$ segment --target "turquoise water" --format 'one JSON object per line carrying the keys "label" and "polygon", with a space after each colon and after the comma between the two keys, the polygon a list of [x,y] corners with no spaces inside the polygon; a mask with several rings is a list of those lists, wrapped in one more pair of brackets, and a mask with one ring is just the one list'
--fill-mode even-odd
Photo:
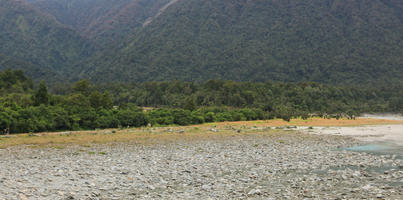
{"label": "turquoise water", "polygon": [[361,152],[365,152],[374,154],[387,155],[387,154],[392,155],[396,155],[396,158],[399,159],[403,159],[403,146],[396,145],[392,143],[379,143],[375,144],[369,144],[361,145],[345,148],[339,149],[342,150],[352,151]]}
{"label": "turquoise water", "polygon": [[378,144],[369,144],[365,145],[355,146],[352,147],[344,148],[345,150],[356,151],[373,152],[379,152],[392,150],[395,149],[391,146]]}

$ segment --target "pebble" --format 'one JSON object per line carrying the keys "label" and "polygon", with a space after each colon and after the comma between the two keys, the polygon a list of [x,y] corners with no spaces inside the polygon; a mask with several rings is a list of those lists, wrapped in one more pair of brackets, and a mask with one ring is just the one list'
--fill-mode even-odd
{"label": "pebble", "polygon": [[[0,184],[0,197],[7,199],[86,199],[239,199],[251,198],[272,199],[301,199],[305,198],[324,199],[371,199],[382,198],[399,199],[403,193],[403,188],[393,184],[401,181],[403,161],[392,156],[382,156],[366,153],[346,151],[334,151],[339,147],[355,145],[359,142],[351,138],[341,136],[298,134],[292,132],[285,134],[239,134],[226,137],[214,136],[201,140],[180,140],[149,145],[124,143],[112,145],[93,145],[84,149],[79,146],[71,146],[61,149],[47,148],[11,147],[0,151]],[[102,156],[99,152],[105,152]]]}

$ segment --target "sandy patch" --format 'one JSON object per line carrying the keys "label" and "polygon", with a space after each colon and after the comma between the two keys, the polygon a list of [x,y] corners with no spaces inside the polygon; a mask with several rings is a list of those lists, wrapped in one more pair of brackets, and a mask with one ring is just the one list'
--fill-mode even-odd
{"label": "sandy patch", "polygon": [[375,125],[371,126],[349,127],[316,127],[313,129],[307,131],[317,134],[325,134],[336,135],[351,136],[359,140],[369,142],[384,142],[393,143],[400,146],[403,146],[403,124],[399,124],[395,125]]}
{"label": "sandy patch", "polygon": [[391,120],[403,120],[403,116],[398,114],[390,114],[387,113],[383,114],[364,114],[358,118],[365,119],[374,119]]}

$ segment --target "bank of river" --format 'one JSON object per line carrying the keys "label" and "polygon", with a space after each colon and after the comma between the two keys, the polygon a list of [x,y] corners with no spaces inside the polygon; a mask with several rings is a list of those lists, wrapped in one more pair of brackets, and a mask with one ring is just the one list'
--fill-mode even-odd
{"label": "bank of river", "polygon": [[378,155],[364,152],[345,150],[340,148],[357,146],[363,142],[347,136],[303,133],[292,131],[284,131],[262,130],[262,132],[247,134],[229,134],[223,137],[218,134],[204,133],[212,135],[201,139],[178,139],[167,142],[131,143],[76,145],[47,148],[34,148],[27,146],[17,146],[0,149],[0,199],[207,199],[302,199],[306,198],[327,199],[358,199],[369,198],[400,199],[403,194],[402,175],[403,161],[392,154]]}
{"label": "bank of river", "polygon": [[347,127],[315,127],[312,129],[305,129],[305,132],[317,134],[322,135],[336,135],[352,137],[363,142],[359,146],[348,148],[346,149],[349,150],[360,151],[365,152],[387,154],[393,153],[399,155],[397,156],[402,157],[403,153],[403,125],[396,124],[394,125],[373,125],[369,126]]}

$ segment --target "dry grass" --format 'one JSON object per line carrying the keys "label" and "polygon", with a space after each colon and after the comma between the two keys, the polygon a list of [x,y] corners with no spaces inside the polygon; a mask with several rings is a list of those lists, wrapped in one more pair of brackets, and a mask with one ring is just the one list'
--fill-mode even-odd
{"label": "dry grass", "polygon": [[126,142],[144,144],[149,144],[165,142],[174,142],[180,140],[192,140],[217,139],[223,139],[230,136],[253,134],[284,134],[286,131],[274,129],[269,129],[269,127],[294,126],[352,126],[369,125],[392,124],[403,124],[403,121],[397,121],[373,119],[362,119],[352,120],[342,119],[338,120],[334,119],[328,119],[315,118],[307,120],[295,119],[288,123],[282,120],[253,121],[243,122],[230,122],[214,123],[182,127],[137,128],[120,130],[112,129],[89,131],[63,132],[59,132],[32,134],[23,134],[13,135],[6,137],[0,137],[0,148],[5,148],[18,145],[28,145],[34,147],[43,147],[64,148],[65,145],[76,145],[89,146],[93,144],[115,143]]}
{"label": "dry grass", "polygon": [[[338,120],[336,119],[311,118],[306,120],[300,119],[293,119],[289,122],[280,119],[268,120],[253,121],[231,122],[216,123],[212,123],[209,125],[224,126],[257,126],[259,127],[264,126],[269,127],[290,126],[318,126],[322,127],[335,126],[352,126],[375,125],[398,124],[403,124],[403,120],[385,120],[381,119],[361,118],[355,120],[351,120],[343,118]],[[195,126],[200,126],[199,124]],[[205,125],[200,125],[203,126]]]}
{"label": "dry grass", "polygon": [[[150,144],[170,142],[174,142],[180,140],[192,141],[196,140],[215,139],[222,139],[226,137],[232,136],[252,134],[263,134],[263,130],[251,129],[245,129],[240,133],[233,129],[223,129],[216,132],[211,131],[208,126],[202,128],[187,126],[189,127],[171,127],[149,128],[140,128],[116,130],[113,134],[111,130],[91,131],[84,131],[55,133],[25,134],[12,135],[11,137],[4,137],[0,138],[0,148],[5,148],[18,145],[27,145],[35,148],[38,147],[49,147],[59,149],[63,148],[63,145],[80,145],[84,147],[88,147],[92,144],[120,143],[127,142],[138,144]],[[274,134],[280,132],[280,130],[272,130],[271,133]]]}

